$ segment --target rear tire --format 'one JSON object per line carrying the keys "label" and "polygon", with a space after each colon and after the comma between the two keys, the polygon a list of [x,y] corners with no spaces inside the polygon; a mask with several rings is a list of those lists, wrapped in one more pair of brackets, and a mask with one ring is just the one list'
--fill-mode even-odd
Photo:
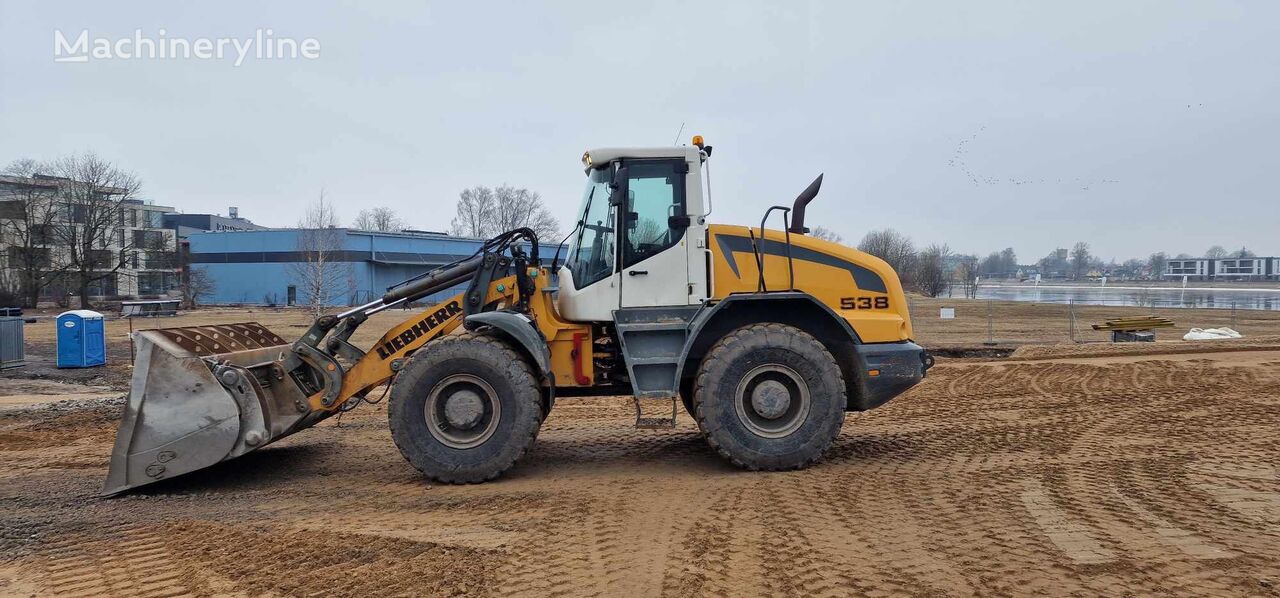
{"label": "rear tire", "polygon": [[845,401],[845,387],[841,370],[825,347],[811,335],[795,327],[774,323],[759,323],[741,327],[722,338],[708,351],[699,368],[695,384],[694,412],[700,428],[711,447],[737,466],[753,470],[781,470],[801,468],[819,460],[839,433],[843,421]]}
{"label": "rear tire", "polygon": [[428,478],[445,483],[476,483],[494,479],[515,464],[533,445],[544,414],[538,381],[526,360],[508,345],[493,337],[470,332],[436,339],[418,351],[396,378],[392,387],[388,414],[393,440],[403,456]]}

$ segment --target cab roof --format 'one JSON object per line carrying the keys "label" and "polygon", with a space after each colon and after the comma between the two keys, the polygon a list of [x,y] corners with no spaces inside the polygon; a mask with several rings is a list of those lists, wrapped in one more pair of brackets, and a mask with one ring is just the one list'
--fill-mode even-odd
{"label": "cab roof", "polygon": [[593,168],[600,167],[614,160],[621,158],[680,158],[686,161],[694,161],[700,158],[701,150],[695,146],[670,146],[668,147],[609,147],[589,149],[585,155],[590,157],[592,165],[584,168],[588,172]]}

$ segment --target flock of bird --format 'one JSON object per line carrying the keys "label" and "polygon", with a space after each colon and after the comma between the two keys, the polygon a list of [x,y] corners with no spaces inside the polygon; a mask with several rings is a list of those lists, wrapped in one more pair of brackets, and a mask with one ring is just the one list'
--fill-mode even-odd
{"label": "flock of bird", "polygon": [[1005,185],[1021,186],[1023,185],[1053,183],[1060,185],[1078,186],[1080,190],[1087,191],[1096,185],[1119,183],[1114,179],[1050,178],[1015,178],[1011,177],[1001,178],[987,176],[972,170],[964,159],[968,151],[968,144],[974,141],[987,127],[983,125],[969,137],[960,141],[953,155],[948,161],[948,165],[961,171],[971,182],[975,187]]}

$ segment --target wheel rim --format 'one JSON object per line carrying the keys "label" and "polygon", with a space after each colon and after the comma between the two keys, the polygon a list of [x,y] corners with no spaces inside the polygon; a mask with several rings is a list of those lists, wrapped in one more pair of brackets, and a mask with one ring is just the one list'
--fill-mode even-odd
{"label": "wheel rim", "polygon": [[766,364],[754,368],[743,377],[736,390],[734,399],[735,409],[740,420],[753,433],[764,438],[782,438],[796,431],[806,420],[811,405],[809,389],[801,376],[791,368],[778,364]]}
{"label": "wheel rim", "polygon": [[501,418],[501,405],[492,386],[482,379],[472,374],[455,374],[445,378],[434,386],[424,405],[424,414],[428,424],[428,430],[435,439],[451,448],[466,449],[481,445],[493,435]]}

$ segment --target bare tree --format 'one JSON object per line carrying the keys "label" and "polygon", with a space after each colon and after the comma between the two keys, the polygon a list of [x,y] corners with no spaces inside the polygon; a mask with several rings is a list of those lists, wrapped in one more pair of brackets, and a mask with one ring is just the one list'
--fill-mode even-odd
{"label": "bare tree", "polygon": [[951,253],[949,247],[944,244],[931,244],[920,253],[915,261],[915,272],[913,277],[916,287],[924,294],[930,297],[937,297],[946,291],[950,286],[950,281],[945,272],[945,260]]}
{"label": "bare tree", "polygon": [[843,236],[832,230],[822,226],[816,226],[809,232],[810,236],[820,239],[836,243],[840,243],[843,242]]}
{"label": "bare tree", "polygon": [[[91,308],[90,287],[97,281],[115,280],[116,273],[123,267],[134,240],[123,234],[123,216],[126,202],[135,201],[142,185],[137,176],[91,153],[63,157],[51,165],[59,178],[57,205],[58,214],[53,230],[58,244],[66,252],[69,268],[73,275],[82,308]],[[107,248],[113,245],[112,235],[117,235],[118,254]]]}
{"label": "bare tree", "polygon": [[1118,275],[1129,280],[1136,280],[1140,278],[1143,271],[1146,268],[1147,264],[1144,260],[1133,258],[1127,260],[1117,268],[1112,269],[1113,277]]}
{"label": "bare tree", "polygon": [[18,179],[10,182],[13,190],[0,203],[0,243],[8,248],[8,268],[16,279],[10,282],[20,294],[25,307],[37,307],[42,290],[58,280],[68,266],[62,252],[53,250],[53,227],[57,214],[57,184],[52,181],[35,179],[37,175],[51,168],[30,159],[20,159],[12,163],[2,171],[3,176]]}
{"label": "bare tree", "polygon": [[177,247],[171,247],[166,236],[160,235],[154,236],[144,236],[138,241],[134,242],[133,254],[141,256],[144,261],[143,266],[148,269],[158,269],[171,270],[178,267]]}
{"label": "bare tree", "polygon": [[1081,241],[1076,243],[1071,251],[1071,264],[1074,278],[1080,278],[1087,275],[1092,259],[1090,252],[1090,248],[1088,243]]}
{"label": "bare tree", "polygon": [[393,209],[386,207],[374,207],[376,208],[360,210],[354,223],[354,227],[359,230],[379,232],[396,232],[405,229],[405,223]]}
{"label": "bare tree", "polygon": [[351,274],[350,264],[342,260],[341,254],[345,240],[345,230],[338,228],[339,222],[333,204],[326,200],[326,192],[322,189],[316,202],[308,206],[298,224],[297,250],[301,255],[301,260],[289,264],[289,273],[301,291],[301,300],[314,316],[319,317],[349,285]]}
{"label": "bare tree", "polygon": [[1214,245],[1205,252],[1204,257],[1212,259],[1219,259],[1228,257],[1228,252],[1221,245]]}
{"label": "bare tree", "polygon": [[216,283],[205,267],[193,267],[188,270],[180,289],[184,306],[192,309],[198,307],[202,299],[216,291]]}
{"label": "bare tree", "polygon": [[904,285],[911,286],[911,278],[914,272],[916,255],[913,243],[909,238],[893,229],[885,229],[867,233],[859,244],[857,249],[885,260],[898,274]]}
{"label": "bare tree", "polygon": [[0,267],[0,307],[21,305],[25,298],[23,295],[21,286],[17,279],[15,271],[8,268]]}
{"label": "bare tree", "polygon": [[559,223],[542,201],[540,194],[524,188],[515,188],[505,185],[494,189],[495,208],[494,215],[495,234],[522,227],[530,228],[542,239],[550,239],[559,235]]}
{"label": "bare tree", "polygon": [[526,227],[532,229],[540,239],[552,239],[559,234],[559,223],[543,203],[539,194],[530,190],[503,185],[496,188],[476,187],[461,192],[452,224],[452,230],[455,235],[478,237],[489,237],[515,228]]}
{"label": "bare tree", "polygon": [[1004,275],[1006,272],[1001,261],[999,252],[992,252],[986,258],[982,259],[979,265],[979,270],[982,275],[989,278]]}
{"label": "bare tree", "polygon": [[1015,275],[1019,269],[1016,253],[1013,248],[1008,247],[1000,252],[1001,262],[1006,272],[1010,273],[1010,275]]}
{"label": "bare tree", "polygon": [[629,242],[636,248],[643,244],[650,244],[659,243],[669,230],[665,223],[660,224],[655,220],[651,218],[642,218],[639,222],[635,223],[635,228],[630,231],[628,235]]}
{"label": "bare tree", "polygon": [[484,237],[489,236],[494,208],[493,190],[487,187],[478,186],[461,191],[456,207],[456,214],[451,223],[453,235],[473,237]]}
{"label": "bare tree", "polygon": [[1059,275],[1064,277],[1068,275],[1070,266],[1069,253],[1067,249],[1059,247],[1052,251],[1038,262],[1044,276],[1048,277]]}
{"label": "bare tree", "polygon": [[998,252],[992,252],[980,262],[980,272],[983,276],[990,277],[1012,277],[1016,275],[1018,271],[1018,267],[1016,254],[1012,248],[1007,248]]}
{"label": "bare tree", "polygon": [[976,298],[977,284],[977,278],[979,274],[979,263],[976,256],[968,256],[959,263],[955,272],[955,276],[960,279],[964,293],[966,298]]}
{"label": "bare tree", "polygon": [[1256,257],[1256,254],[1247,248],[1242,246],[1239,250],[1231,253],[1229,257],[1238,258],[1251,258]]}
{"label": "bare tree", "polygon": [[1164,273],[1167,267],[1168,257],[1165,252],[1158,252],[1150,255],[1148,259],[1148,265],[1153,278],[1160,278]]}

